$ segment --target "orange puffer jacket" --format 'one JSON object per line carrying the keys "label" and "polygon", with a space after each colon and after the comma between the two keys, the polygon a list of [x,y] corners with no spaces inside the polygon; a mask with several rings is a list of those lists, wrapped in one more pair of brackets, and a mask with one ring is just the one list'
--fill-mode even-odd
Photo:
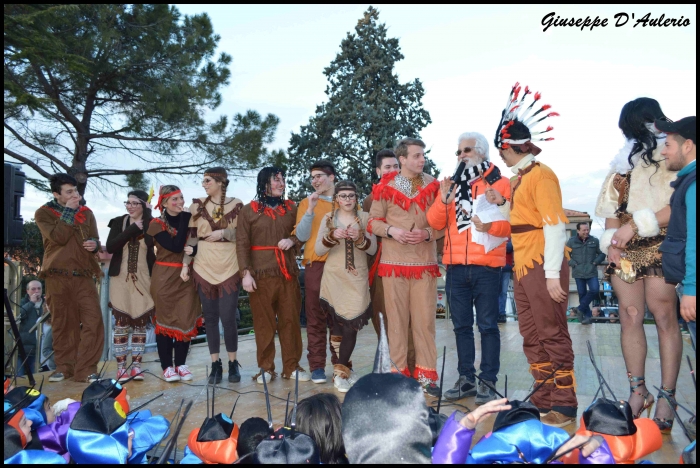
{"label": "orange puffer jacket", "polygon": [[[427,220],[432,229],[439,230],[445,229],[447,222],[450,231],[445,234],[442,260],[444,264],[472,264],[499,268],[506,265],[506,241],[486,254],[484,247],[471,241],[471,227],[460,233],[457,230],[455,208],[455,201],[446,206],[438,197],[427,212]],[[509,221],[497,221],[492,223],[488,233],[497,237],[509,237],[511,233],[511,227]],[[474,201],[480,195],[485,193],[488,186],[485,180],[493,171],[495,166],[492,164],[484,177],[476,181],[472,186],[472,194]],[[507,178],[502,177],[489,185],[499,192],[510,202],[511,196],[510,183]]]}

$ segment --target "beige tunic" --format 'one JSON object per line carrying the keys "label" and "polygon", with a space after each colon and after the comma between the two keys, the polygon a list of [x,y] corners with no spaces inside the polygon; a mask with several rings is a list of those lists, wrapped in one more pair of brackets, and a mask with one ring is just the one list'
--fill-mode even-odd
{"label": "beige tunic", "polygon": [[[120,313],[129,317],[133,325],[144,326],[154,309],[154,302],[150,293],[151,279],[147,262],[147,247],[144,239],[141,235],[138,241],[138,250],[136,266],[136,273],[129,273],[129,248],[136,248],[129,242],[124,244],[119,276],[110,277],[109,297],[113,313]],[[126,230],[128,217],[124,217],[122,231]]]}
{"label": "beige tunic", "polygon": [[[193,214],[189,224],[190,231],[188,245],[197,245],[197,253],[194,258],[193,271],[193,277],[196,287],[202,291],[206,297],[213,299],[221,297],[225,291],[229,294],[236,291],[240,280],[239,269],[236,248],[236,229],[238,221],[238,214],[243,206],[241,200],[234,198],[227,199],[224,204],[223,213],[218,213],[220,205],[209,201],[204,207],[205,197],[194,199],[189,211]],[[209,242],[202,240],[214,231],[224,228],[224,236],[222,240],[217,242]],[[226,228],[221,227],[221,218],[226,218],[227,224]],[[197,220],[193,219],[198,212],[202,214]]]}
{"label": "beige tunic", "polygon": [[[331,213],[325,215],[321,223],[315,247],[316,254],[320,256],[328,254],[321,283],[320,296],[321,306],[328,312],[332,312],[341,319],[357,329],[366,324],[371,315],[368,258],[377,251],[377,240],[375,235],[366,232],[369,215],[364,212],[359,212],[358,217],[361,223],[360,229],[370,241],[370,247],[365,251],[360,250],[353,243],[353,252],[355,272],[350,272],[346,267],[346,251],[345,240],[341,239],[339,244],[329,249],[323,243],[323,238],[329,233],[328,222]],[[347,227],[334,216],[333,227],[343,229]]]}

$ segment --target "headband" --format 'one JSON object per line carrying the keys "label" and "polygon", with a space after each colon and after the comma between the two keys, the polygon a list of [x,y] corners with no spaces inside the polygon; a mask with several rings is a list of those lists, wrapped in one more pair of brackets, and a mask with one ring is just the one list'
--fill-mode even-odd
{"label": "headband", "polygon": [[165,194],[160,194],[159,197],[157,205],[153,208],[163,211],[163,207],[162,202],[166,199],[172,196],[183,193],[180,191],[182,190],[178,190]]}

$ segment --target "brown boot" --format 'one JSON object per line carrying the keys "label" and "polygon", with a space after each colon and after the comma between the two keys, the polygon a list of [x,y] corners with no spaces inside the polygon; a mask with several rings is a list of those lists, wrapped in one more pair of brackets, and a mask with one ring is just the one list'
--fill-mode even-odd
{"label": "brown boot", "polygon": [[576,422],[576,418],[574,417],[567,416],[555,410],[550,410],[545,416],[541,418],[541,423],[551,426],[560,428]]}

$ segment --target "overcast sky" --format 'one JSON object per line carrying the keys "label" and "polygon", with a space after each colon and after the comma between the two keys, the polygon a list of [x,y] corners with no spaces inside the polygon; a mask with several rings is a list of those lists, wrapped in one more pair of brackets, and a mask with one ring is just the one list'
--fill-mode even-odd
{"label": "overcast sky", "polygon": [[[509,91],[516,81],[542,93],[542,100],[562,116],[551,120],[555,141],[542,143],[539,159],[553,168],[561,180],[565,207],[593,214],[596,198],[611,159],[625,143],[617,124],[621,107],[634,98],[645,96],[657,98],[667,116],[674,120],[696,113],[696,6],[606,6],[594,5],[564,6],[430,6],[376,4],[391,37],[398,38],[405,59],[395,66],[402,83],[419,78],[425,87],[424,105],[433,121],[421,134],[443,174],[453,172],[457,136],[464,131],[479,131],[491,142]],[[324,5],[230,6],[198,4],[177,6],[183,14],[208,13],[220,38],[219,49],[233,56],[231,83],[223,92],[224,102],[215,113],[230,115],[250,109],[278,115],[280,123],[272,148],[287,148],[291,132],[306,124],[317,106],[325,100],[326,79],[322,73],[339,51],[340,42],[356,24],[368,5]],[[102,241],[106,241],[108,219],[125,212],[122,203],[126,193],[109,193],[104,196],[89,190],[87,203],[96,213]],[[608,18],[609,26],[592,30],[567,27],[551,27],[543,33],[542,18],[551,12],[563,18]],[[651,18],[689,18],[689,27],[632,26],[648,12]],[[47,198],[30,188],[21,208],[26,221]],[[229,192],[247,203],[255,193],[250,179],[233,182]],[[197,180],[179,181],[187,200],[204,194]],[[616,28],[614,14],[625,12],[631,17],[626,25]],[[509,174],[492,146],[491,159]]]}

